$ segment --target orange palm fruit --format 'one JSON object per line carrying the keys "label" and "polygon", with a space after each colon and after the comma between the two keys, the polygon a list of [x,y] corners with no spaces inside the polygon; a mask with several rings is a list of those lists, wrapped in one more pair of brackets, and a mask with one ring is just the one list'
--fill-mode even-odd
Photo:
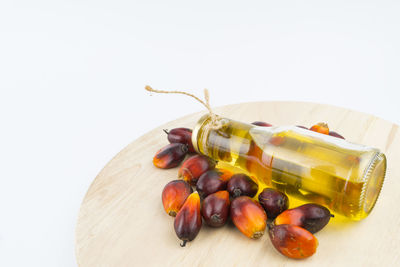
{"label": "orange palm fruit", "polygon": [[164,188],[162,192],[162,202],[165,210],[168,215],[175,217],[183,205],[188,196],[192,193],[192,189],[190,185],[186,182],[182,180],[175,180],[168,183]]}
{"label": "orange palm fruit", "polygon": [[310,130],[320,133],[324,134],[329,135],[329,129],[328,124],[324,123],[320,122],[322,123],[319,123],[315,125],[313,125],[310,129]]}
{"label": "orange palm fruit", "polygon": [[183,179],[188,182],[192,185],[196,185],[197,182],[200,176],[207,171],[213,169],[215,166],[215,161],[212,159],[208,157],[201,155],[194,155],[185,160],[181,166],[178,172],[178,177]]}
{"label": "orange palm fruit", "polygon": [[175,167],[179,165],[185,157],[188,151],[188,146],[184,144],[177,143],[173,143],[166,146],[160,149],[155,155],[153,159],[153,162],[154,166],[159,167],[157,168],[167,169]]}
{"label": "orange palm fruit", "polygon": [[238,229],[246,236],[250,238],[256,239],[261,237],[264,233],[266,226],[267,216],[264,210],[258,202],[254,201],[248,196],[241,196],[232,200],[230,210],[231,217],[233,222]]}
{"label": "orange palm fruit", "polygon": [[200,230],[202,225],[202,220],[200,210],[200,198],[198,192],[192,192],[189,196],[175,218],[174,224],[174,228],[177,235],[179,239],[183,241],[180,246],[184,247],[188,241],[192,241],[196,237]]}
{"label": "orange palm fruit", "polygon": [[323,206],[316,204],[312,203],[308,203],[303,205],[296,208],[286,210],[277,216],[274,221],[275,225],[287,224],[299,226],[311,232],[311,233],[315,233],[319,231],[328,224],[329,220],[333,216],[328,209]]}
{"label": "orange palm fruit", "polygon": [[318,241],[314,235],[308,231],[298,226],[285,224],[272,226],[269,230],[270,239],[275,248],[282,254],[290,258],[298,259],[302,259],[311,256],[315,253],[318,246]]}

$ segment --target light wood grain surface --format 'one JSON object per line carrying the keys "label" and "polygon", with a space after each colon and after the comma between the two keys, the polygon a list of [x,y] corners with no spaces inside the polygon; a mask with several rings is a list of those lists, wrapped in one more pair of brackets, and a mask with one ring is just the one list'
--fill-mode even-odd
{"label": "light wood grain surface", "polygon": [[292,260],[281,255],[273,247],[267,235],[258,240],[251,240],[244,236],[231,224],[219,229],[214,229],[204,226],[194,241],[189,243],[185,248],[181,248],[173,228],[173,219],[164,212],[161,201],[161,192],[166,183],[177,178],[177,168],[166,170],[157,169],[152,164],[152,158],[157,150],[168,143],[163,128],[192,127],[204,112],[194,114],[172,121],[153,130],[131,143],[111,160],[98,175],[90,187],[82,204],[76,229],[76,255],[79,266],[249,266],[318,266],[400,266],[400,137],[399,126],[371,115],[336,107],[311,103],[287,102],[252,102],[225,106],[214,109],[218,115],[245,122],[260,120],[277,125],[303,125],[308,126],[321,121],[327,122],[331,128],[345,136],[347,140],[379,148],[386,154],[388,162],[387,174],[381,194],[373,211],[367,218],[359,222],[338,223],[333,220],[320,232],[315,235],[319,241],[319,246],[316,254],[305,260]]}

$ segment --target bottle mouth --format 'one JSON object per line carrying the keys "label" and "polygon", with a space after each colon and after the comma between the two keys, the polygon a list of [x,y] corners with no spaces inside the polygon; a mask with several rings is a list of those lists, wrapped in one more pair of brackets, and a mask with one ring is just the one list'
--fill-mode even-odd
{"label": "bottle mouth", "polygon": [[192,138],[191,136],[192,143],[194,148],[197,153],[202,153],[199,151],[198,142],[198,136],[200,128],[210,119],[210,114],[205,114],[199,119],[193,129],[192,134]]}
{"label": "bottle mouth", "polygon": [[365,182],[361,192],[360,202],[360,206],[363,213],[369,214],[372,210],[377,200],[381,190],[386,172],[387,164],[385,154],[378,152],[374,157],[370,164],[366,170],[364,176],[364,180]]}

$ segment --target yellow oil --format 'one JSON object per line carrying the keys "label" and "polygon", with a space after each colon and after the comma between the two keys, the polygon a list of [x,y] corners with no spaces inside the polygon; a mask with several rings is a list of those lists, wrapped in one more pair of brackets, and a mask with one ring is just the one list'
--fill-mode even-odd
{"label": "yellow oil", "polygon": [[219,161],[218,167],[235,169],[249,174],[259,185],[259,192],[266,187],[273,187],[289,195],[291,203],[318,203],[327,207],[336,214],[355,220],[359,220],[367,216],[374,205],[380,190],[385,172],[386,161],[383,159],[378,171],[373,173],[372,184],[368,184],[368,191],[366,184],[365,175],[371,164],[378,153],[378,150],[349,143],[343,140],[337,140],[306,130],[295,127],[264,128],[229,120],[226,120],[222,127],[217,130],[199,132],[199,138],[204,140],[198,143],[199,151]]}

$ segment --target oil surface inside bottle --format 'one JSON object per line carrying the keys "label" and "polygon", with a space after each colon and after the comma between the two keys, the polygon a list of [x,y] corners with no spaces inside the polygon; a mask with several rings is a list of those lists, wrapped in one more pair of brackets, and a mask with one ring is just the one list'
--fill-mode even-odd
{"label": "oil surface inside bottle", "polygon": [[[218,167],[229,168],[235,172],[239,170],[248,174],[259,184],[259,193],[266,187],[273,187],[287,194],[290,198],[291,204],[316,203],[326,206],[337,215],[341,215],[354,220],[358,220],[367,216],[373,205],[367,210],[361,201],[365,183],[362,179],[364,170],[368,168],[371,160],[377,152],[372,150],[351,149],[351,145],[337,146],[325,141],[324,136],[320,138],[318,133],[311,133],[307,130],[290,127],[286,128],[282,127],[277,130],[266,129],[248,124],[227,120],[220,129],[209,131],[204,143],[199,142],[199,150],[205,154],[219,161]],[[371,195],[379,195],[380,185],[375,188],[369,189]]]}

